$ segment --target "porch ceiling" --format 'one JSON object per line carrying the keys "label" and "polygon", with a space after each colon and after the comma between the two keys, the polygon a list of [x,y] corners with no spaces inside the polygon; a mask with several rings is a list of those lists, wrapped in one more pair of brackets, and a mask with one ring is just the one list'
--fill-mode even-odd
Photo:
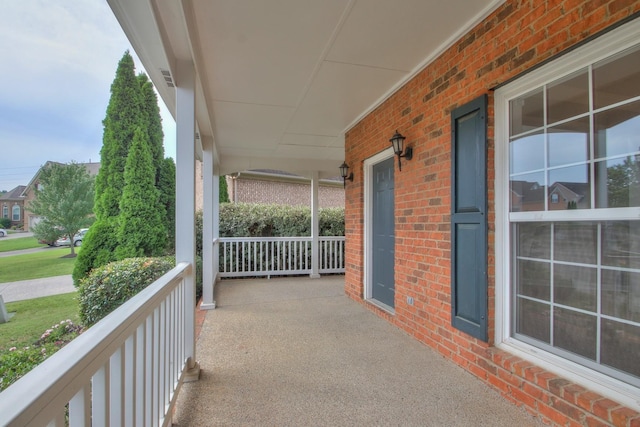
{"label": "porch ceiling", "polygon": [[222,174],[248,169],[267,168],[284,170],[305,175],[314,170],[319,171],[321,177],[336,176],[344,155],[344,135],[346,131],[447,47],[498,6],[503,0],[236,0],[140,0],[107,0],[167,106],[175,118],[175,89],[167,85],[162,71],[169,71],[175,80],[177,61],[193,61],[197,74],[197,126],[205,146],[212,140]]}

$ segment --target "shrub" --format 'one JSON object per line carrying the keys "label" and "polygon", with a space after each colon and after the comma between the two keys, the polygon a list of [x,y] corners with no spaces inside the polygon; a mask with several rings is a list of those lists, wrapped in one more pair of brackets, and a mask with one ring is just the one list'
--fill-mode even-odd
{"label": "shrub", "polygon": [[[266,204],[256,204],[234,203],[234,204],[220,204],[220,214],[219,231],[221,237],[295,237],[311,235],[311,212],[309,207]],[[319,210],[320,236],[344,236],[344,208],[324,208]],[[196,216],[197,236],[201,237],[202,229],[202,215],[200,211]],[[201,252],[202,246],[198,246]]]}
{"label": "shrub", "polygon": [[132,258],[114,262],[95,269],[84,279],[79,282],[79,316],[86,326],[93,325],[156,280],[175,266],[175,260],[171,257],[164,257],[160,258]]}
{"label": "shrub", "polygon": [[0,218],[0,228],[2,228],[7,229],[11,227],[11,220],[8,218]]}
{"label": "shrub", "polygon": [[105,265],[115,260],[115,251],[117,247],[117,240],[116,235],[118,227],[117,218],[110,217],[104,220],[98,220],[91,226],[83,238],[82,249],[77,256],[72,275],[74,284],[77,288],[81,280],[88,276],[92,269]]}
{"label": "shrub", "polygon": [[8,350],[0,353],[0,391],[4,390],[35,367],[60,349],[82,332],[83,328],[81,326],[73,324],[70,320],[64,320],[48,329],[43,333],[40,339],[31,346],[27,346],[20,349],[13,347]]}

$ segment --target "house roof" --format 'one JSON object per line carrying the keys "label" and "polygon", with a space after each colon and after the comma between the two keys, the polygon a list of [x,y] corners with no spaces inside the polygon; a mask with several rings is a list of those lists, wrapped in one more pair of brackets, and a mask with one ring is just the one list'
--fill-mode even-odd
{"label": "house roof", "polygon": [[13,189],[1,196],[0,195],[0,200],[21,200],[22,198],[22,194],[26,188],[27,187],[23,185],[19,185]]}
{"label": "house roof", "polygon": [[[195,67],[196,128],[200,138],[196,143],[212,149],[219,173],[223,175],[257,168],[284,170],[309,177],[309,171],[318,171],[321,178],[336,176],[338,168],[345,158],[344,138],[347,131],[501,4],[504,0],[459,0],[437,1],[411,0],[329,0],[306,2],[287,0],[252,2],[230,0],[156,1],[107,0],[110,6],[168,109],[176,117],[176,85],[180,88],[181,70]],[[399,131],[411,138],[409,127],[414,117],[408,114],[399,121]],[[391,135],[380,135],[381,143],[386,145]]]}
{"label": "house roof", "polygon": [[[26,196],[30,190],[36,182],[42,170],[48,166],[53,164],[64,165],[64,163],[56,162],[52,161],[48,161],[40,167],[27,186],[23,186],[24,188],[21,194],[22,197]],[[98,162],[91,162],[87,163],[77,163],[85,167],[90,176],[95,176],[98,172],[101,164]]]}

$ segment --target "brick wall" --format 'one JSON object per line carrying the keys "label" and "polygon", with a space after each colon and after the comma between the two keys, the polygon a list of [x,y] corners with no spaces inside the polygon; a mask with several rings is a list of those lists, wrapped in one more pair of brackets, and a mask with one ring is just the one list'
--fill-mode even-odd
{"label": "brick wall", "polygon": [[[309,183],[280,180],[262,179],[249,175],[245,178],[241,174],[240,177],[228,180],[229,192],[232,201],[243,203],[265,203],[282,204],[296,206],[310,206],[311,189]],[[320,184],[318,191],[319,204],[321,208],[332,207],[344,207],[344,190],[341,183],[339,186]]]}
{"label": "brick wall", "polygon": [[[489,254],[489,336],[493,337],[495,326],[495,254],[494,135],[493,99],[491,89],[591,36],[640,11],[640,2],[626,0],[574,1],[520,1],[506,2],[349,131],[345,141],[346,162],[354,167],[355,182],[347,183],[345,216],[347,241],[345,290],[350,297],[358,301],[363,299],[364,216],[363,161],[388,148],[390,138],[397,128],[414,148],[414,159],[403,163],[402,171],[395,174],[396,253],[395,274],[395,316],[370,305],[366,306],[490,385],[516,404],[521,405],[547,423],[566,426],[591,425],[640,426],[640,414],[634,411],[530,363],[473,338],[451,327],[450,284],[450,151],[451,141],[450,114],[453,109],[485,94],[489,95],[488,158]],[[414,306],[405,304],[408,296],[414,297]]]}

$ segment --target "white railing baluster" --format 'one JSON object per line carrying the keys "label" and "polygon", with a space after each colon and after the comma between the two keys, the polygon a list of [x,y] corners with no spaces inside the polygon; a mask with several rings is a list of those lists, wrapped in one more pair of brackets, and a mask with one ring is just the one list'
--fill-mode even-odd
{"label": "white railing baluster", "polygon": [[311,256],[317,256],[320,262],[320,273],[344,273],[345,269],[344,244],[344,236],[327,237],[322,236],[319,243],[320,254],[311,254],[311,237],[257,238],[248,237],[244,238],[219,238],[219,242],[223,250],[221,257],[220,277],[241,277],[283,275],[294,275],[309,274],[311,270]]}
{"label": "white railing baluster", "polygon": [[109,361],[106,362],[96,373],[93,377],[92,384],[92,427],[106,427],[109,423],[109,407],[108,403],[109,389]]}
{"label": "white railing baluster", "polygon": [[124,354],[123,391],[123,417],[124,425],[133,425],[135,413],[134,405],[135,401],[135,394],[136,380],[134,368],[134,364],[136,355],[135,338],[135,333],[127,338],[124,347]]}
{"label": "white railing baluster", "polygon": [[122,349],[120,346],[110,358],[110,367],[109,374],[110,378],[108,390],[109,402],[109,425],[114,426],[118,426],[123,425],[122,418],[122,412],[123,366]]}
{"label": "white railing baluster", "polygon": [[81,388],[69,402],[69,427],[87,427],[91,425],[91,387],[89,382]]}
{"label": "white railing baluster", "polygon": [[146,322],[136,328],[135,343],[134,376],[135,380],[134,397],[134,425],[144,425],[144,411],[141,409],[145,407],[145,381],[146,383],[144,368],[145,370],[145,359],[146,339],[145,334],[146,326]]}

